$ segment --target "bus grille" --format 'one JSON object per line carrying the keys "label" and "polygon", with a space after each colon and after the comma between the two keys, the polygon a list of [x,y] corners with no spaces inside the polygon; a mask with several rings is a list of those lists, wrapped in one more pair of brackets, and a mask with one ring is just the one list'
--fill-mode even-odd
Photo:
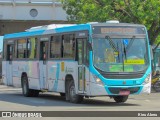
{"label": "bus grille", "polygon": [[111,93],[114,94],[120,94],[118,93],[122,90],[129,90],[131,95],[132,94],[133,94],[139,91],[140,87],[134,87],[132,88],[123,89],[121,88],[108,88]]}
{"label": "bus grille", "polygon": [[125,74],[116,74],[118,75],[114,74],[115,75],[111,74],[105,74],[101,73],[103,77],[110,79],[132,79],[139,78],[143,77],[143,74],[127,74],[129,75]]}

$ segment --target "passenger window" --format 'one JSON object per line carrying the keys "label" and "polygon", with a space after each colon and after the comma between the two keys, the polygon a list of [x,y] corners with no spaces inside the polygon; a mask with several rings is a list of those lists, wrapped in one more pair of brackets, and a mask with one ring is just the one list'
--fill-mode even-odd
{"label": "passenger window", "polygon": [[51,37],[50,48],[50,58],[61,58],[61,36],[53,36]]}
{"label": "passenger window", "polygon": [[73,58],[71,59],[75,58],[75,36],[72,34],[67,34],[69,35],[64,35],[63,39],[64,37],[63,42],[63,58]]}
{"label": "passenger window", "polygon": [[12,60],[14,56],[14,45],[7,45],[7,60]]}
{"label": "passenger window", "polygon": [[37,45],[37,39],[35,38],[29,38],[27,41],[27,58],[33,59],[36,58],[37,54],[37,49],[36,51]]}
{"label": "passenger window", "polygon": [[25,39],[22,39],[18,40],[17,53],[17,58],[27,58],[27,49],[26,40]]}

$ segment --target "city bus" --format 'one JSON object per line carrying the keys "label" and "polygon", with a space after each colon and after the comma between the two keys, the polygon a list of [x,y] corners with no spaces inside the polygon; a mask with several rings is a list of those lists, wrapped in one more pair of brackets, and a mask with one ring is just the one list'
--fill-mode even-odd
{"label": "city bus", "polygon": [[84,98],[87,98],[99,96],[107,96],[114,99],[115,102],[119,103],[126,102],[129,95],[136,95],[144,93],[149,94],[151,91],[151,57],[149,41],[147,31],[144,25],[125,23],[121,23],[113,21],[102,23],[95,22],[83,24],[54,24],[43,26],[33,27],[23,32],[4,35],[4,39],[3,60],[2,64],[3,70],[2,75],[4,84],[7,85],[17,87],[22,87],[22,92],[25,97],[34,97],[38,96],[40,92],[51,92],[60,93],[68,102],[78,103],[82,102]]}

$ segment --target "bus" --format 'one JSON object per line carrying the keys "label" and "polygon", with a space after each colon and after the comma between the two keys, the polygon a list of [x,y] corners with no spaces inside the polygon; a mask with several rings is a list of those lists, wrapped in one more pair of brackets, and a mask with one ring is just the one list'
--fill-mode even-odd
{"label": "bus", "polygon": [[147,31],[144,25],[125,23],[121,23],[113,21],[102,23],[95,22],[83,24],[54,24],[43,26],[34,27],[22,32],[4,35],[4,39],[3,60],[2,64],[3,70],[2,75],[4,84],[7,85],[17,87],[22,87],[22,92],[25,97],[34,97],[38,96],[40,92],[53,92],[60,93],[68,102],[78,103],[82,102],[84,98],[87,98],[99,96],[107,96],[113,98],[115,102],[119,103],[126,102],[129,95],[136,95],[144,93],[149,94],[151,91],[151,57],[149,41]]}
{"label": "bus", "polygon": [[152,70],[153,68],[152,72],[160,71],[160,47],[158,47],[160,43],[157,43],[159,44],[155,47],[154,45],[153,48],[154,46],[153,51],[153,58],[152,65],[153,66]]}

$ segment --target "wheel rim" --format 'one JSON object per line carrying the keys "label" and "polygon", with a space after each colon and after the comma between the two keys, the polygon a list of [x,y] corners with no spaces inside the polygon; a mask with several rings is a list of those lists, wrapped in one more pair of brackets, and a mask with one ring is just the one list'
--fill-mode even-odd
{"label": "wheel rim", "polygon": [[73,100],[74,99],[76,95],[75,91],[75,87],[73,86],[71,86],[70,91],[70,96]]}

